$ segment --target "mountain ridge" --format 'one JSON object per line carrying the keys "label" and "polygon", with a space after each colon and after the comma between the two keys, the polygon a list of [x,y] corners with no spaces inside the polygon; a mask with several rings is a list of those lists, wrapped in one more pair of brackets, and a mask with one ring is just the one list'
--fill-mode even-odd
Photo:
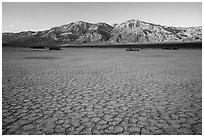
{"label": "mountain ridge", "polygon": [[23,31],[18,33],[14,33],[4,32],[2,35],[2,43],[5,45],[11,45],[16,46],[14,45],[31,46],[40,46],[63,45],[80,45],[92,43],[96,44],[107,43],[111,44],[112,43],[124,44],[133,43],[144,43],[172,41],[185,42],[198,41],[202,41],[202,26],[194,27],[180,27],[166,26],[147,22],[136,19],[131,19],[118,24],[115,23],[114,26],[102,22],[94,23],[90,23],[82,21],[79,21],[66,24],[50,28],[51,29],[40,31]]}

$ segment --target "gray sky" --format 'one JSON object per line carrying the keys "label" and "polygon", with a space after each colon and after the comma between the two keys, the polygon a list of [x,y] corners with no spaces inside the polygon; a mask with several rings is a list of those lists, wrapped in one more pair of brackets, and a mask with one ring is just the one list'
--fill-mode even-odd
{"label": "gray sky", "polygon": [[99,3],[93,3],[89,2],[83,3],[82,2],[74,3],[66,2],[68,3],[43,3],[39,2],[33,3],[30,2],[26,3],[20,2],[16,3],[8,2],[9,3],[3,2],[2,7],[2,32],[16,32],[30,30],[36,31],[37,30],[42,30],[49,29],[52,27],[61,25],[66,24],[77,21],[84,21],[92,23],[105,22],[109,24],[120,23],[130,19],[137,19],[148,22],[169,26],[185,27],[196,26],[202,26],[202,2],[196,2],[192,3],[188,2],[179,3],[175,2],[171,3],[163,2],[165,3],[153,2],[155,3],[145,2],[130,2],[124,3],[120,2],[114,3],[107,2]]}

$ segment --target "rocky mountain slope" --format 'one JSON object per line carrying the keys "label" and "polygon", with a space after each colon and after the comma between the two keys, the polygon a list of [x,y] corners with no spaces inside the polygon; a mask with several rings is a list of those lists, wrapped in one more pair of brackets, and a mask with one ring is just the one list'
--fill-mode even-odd
{"label": "rocky mountain slope", "polygon": [[77,45],[88,44],[95,43],[93,44],[110,43],[141,43],[162,42],[169,41],[167,42],[176,41],[182,42],[189,41],[202,41],[202,27],[190,27],[186,28],[180,27],[169,27],[146,22],[138,20],[129,20],[120,24],[115,24],[112,26],[105,23],[96,23],[94,24],[86,22],[81,21],[75,22],[60,26],[54,27],[48,30],[33,32],[35,31],[28,31],[17,33],[2,33],[2,41],[4,45],[29,46],[36,46],[44,45],[42,46],[59,45]]}
{"label": "rocky mountain slope", "polygon": [[172,41],[188,41],[201,40],[202,38],[202,28],[200,27],[183,28],[179,27],[171,27],[163,26],[155,24],[145,22],[138,20],[129,20],[118,25],[111,31],[112,35],[111,40],[114,41],[128,43],[138,43],[153,42]]}

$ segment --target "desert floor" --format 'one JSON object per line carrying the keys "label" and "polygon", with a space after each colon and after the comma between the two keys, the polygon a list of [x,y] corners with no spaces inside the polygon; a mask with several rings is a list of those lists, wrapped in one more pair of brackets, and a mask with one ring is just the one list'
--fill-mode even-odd
{"label": "desert floor", "polygon": [[60,51],[34,51],[24,48],[2,48],[2,134],[70,134],[74,135],[79,134],[160,134],[202,134],[202,50],[198,49],[185,49],[173,50],[151,49],[143,49],[138,52],[125,51],[125,49],[117,49],[109,48],[105,49],[99,48],[65,48]]}

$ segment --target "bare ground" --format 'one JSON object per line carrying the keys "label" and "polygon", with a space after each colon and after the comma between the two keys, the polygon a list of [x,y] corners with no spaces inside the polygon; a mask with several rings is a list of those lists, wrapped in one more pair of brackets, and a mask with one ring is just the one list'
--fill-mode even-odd
{"label": "bare ground", "polygon": [[128,52],[123,49],[112,49],[70,48],[59,51],[31,51],[19,48],[3,48],[2,65],[2,134],[70,134],[74,135],[83,134],[155,134],[162,134],[171,135],[180,134],[184,135],[188,134],[202,134],[202,50],[184,50],[172,51],[156,49],[145,49],[138,52]]}

